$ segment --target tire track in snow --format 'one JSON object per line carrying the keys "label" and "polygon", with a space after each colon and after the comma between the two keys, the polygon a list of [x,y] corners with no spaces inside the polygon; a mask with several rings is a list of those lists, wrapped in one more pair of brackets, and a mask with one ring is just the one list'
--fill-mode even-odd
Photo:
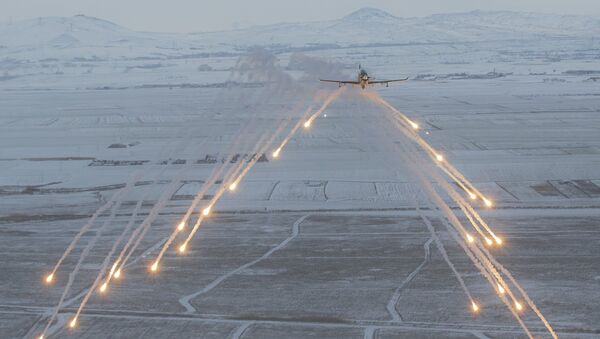
{"label": "tire track in snow", "polygon": [[396,308],[396,306],[400,298],[402,292],[407,286],[423,268],[430,260],[430,245],[434,239],[432,235],[423,245],[424,251],[424,259],[420,265],[408,275],[396,290],[393,295],[390,299],[387,305],[387,309],[391,316],[394,321],[402,322],[403,320],[401,315]]}
{"label": "tire track in snow", "polygon": [[473,334],[476,338],[481,339],[492,339],[483,333],[484,332],[478,331],[472,331],[471,334]]}
{"label": "tire track in snow", "polygon": [[233,333],[231,338],[234,339],[240,339],[245,332],[252,324],[252,322],[246,322],[237,328],[235,332]]}
{"label": "tire track in snow", "polygon": [[210,291],[216,287],[221,283],[230,277],[251,266],[269,257],[270,255],[286,246],[291,241],[299,235],[299,225],[311,214],[307,214],[295,221],[292,228],[292,234],[287,238],[260,257],[237,268],[225,274],[218,277],[209,284],[197,292],[184,296],[179,299],[179,303],[186,309],[186,313],[195,313],[196,309],[190,304],[190,301],[197,297]]}
{"label": "tire track in snow", "polygon": [[373,326],[369,326],[365,328],[364,333],[364,339],[374,339],[378,336],[377,335],[378,328],[377,328]]}

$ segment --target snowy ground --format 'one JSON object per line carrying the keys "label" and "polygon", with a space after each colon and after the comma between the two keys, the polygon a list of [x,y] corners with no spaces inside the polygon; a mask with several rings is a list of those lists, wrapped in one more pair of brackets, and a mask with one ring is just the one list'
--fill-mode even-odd
{"label": "snowy ground", "polygon": [[[0,338],[34,336],[45,324],[47,312],[54,307],[82,248],[94,234],[89,231],[61,269],[54,287],[44,287],[41,281],[88,217],[139,171],[142,175],[133,191],[128,194],[115,219],[87,259],[52,332],[55,337],[91,338],[174,337],[233,338],[419,338],[436,337],[521,338],[522,330],[459,247],[448,236],[429,211],[450,256],[483,309],[475,317],[454,276],[429,239],[429,233],[415,208],[414,193],[417,188],[393,145],[403,137],[385,128],[384,111],[350,89],[308,131],[300,130],[277,159],[257,163],[235,194],[226,194],[192,242],[189,255],[180,256],[168,251],[158,276],[149,276],[147,269],[158,245],[170,232],[216,164],[197,163],[210,155],[223,153],[252,113],[219,100],[223,88],[142,87],[149,84],[219,83],[227,79],[229,71],[196,72],[198,62],[176,62],[172,72],[161,68],[123,73],[120,65],[96,65],[107,72],[96,77],[82,74],[35,74],[1,82],[0,90],[0,263]],[[376,90],[389,102],[423,126],[423,136],[483,192],[494,199],[498,208],[481,213],[506,240],[506,247],[493,253],[516,277],[562,337],[591,338],[600,336],[600,111],[598,83],[565,71],[591,68],[586,60],[525,64],[517,57],[496,70],[515,74],[493,79],[440,78],[435,81],[415,81]],[[146,199],[138,219],[143,218],[171,181],[183,171],[183,180],[138,250],[122,282],[115,283],[107,296],[94,296],[75,331],[63,327],[79,303],[78,296],[89,287],[105,254],[127,221],[138,199]],[[375,77],[394,77],[408,72],[443,75],[465,71],[476,75],[493,71],[490,63],[440,64],[434,55],[419,64],[419,54],[428,50],[408,51],[398,47],[369,48],[364,65],[372,64]],[[356,57],[354,50],[332,50],[314,54],[338,60]],[[275,99],[263,114],[265,124],[281,116]],[[523,315],[540,338],[548,335],[528,310]],[[207,62],[231,68],[236,58],[222,57]],[[98,219],[98,226],[108,217],[107,213]]]}

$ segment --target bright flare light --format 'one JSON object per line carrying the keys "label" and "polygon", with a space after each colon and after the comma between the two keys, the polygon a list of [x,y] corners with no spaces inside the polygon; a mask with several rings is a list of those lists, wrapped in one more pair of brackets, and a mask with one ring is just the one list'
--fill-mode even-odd
{"label": "bright flare light", "polygon": [[417,130],[419,129],[419,125],[417,123],[410,121],[410,123],[413,129]]}
{"label": "bright flare light", "polygon": [[69,324],[70,329],[71,328],[75,328],[77,324],[77,318],[75,318],[77,317],[73,318]]}
{"label": "bright flare light", "polygon": [[209,206],[205,208],[202,213],[204,216],[208,216],[210,214],[211,208],[210,206]]}
{"label": "bright flare light", "polygon": [[494,244],[493,243],[492,240],[486,237],[485,238],[486,243],[490,246]]}
{"label": "bright flare light", "polygon": [[493,238],[495,239],[495,241],[498,245],[502,245],[503,243],[502,239],[498,237]]}
{"label": "bright flare light", "polygon": [[273,158],[277,158],[278,157],[281,150],[281,148],[279,148],[272,153]]}
{"label": "bright flare light", "polygon": [[477,198],[476,194],[472,193],[473,192],[468,192],[469,196],[471,200],[476,200]]}
{"label": "bright flare light", "polygon": [[107,283],[105,282],[101,285],[100,290],[100,292],[104,293],[106,291],[107,287]]}
{"label": "bright flare light", "polygon": [[498,283],[498,290],[500,294],[504,294],[505,293],[505,289]]}
{"label": "bright flare light", "polygon": [[183,221],[178,225],[177,229],[178,231],[182,231],[185,227],[186,225],[185,221]]}
{"label": "bright flare light", "polygon": [[152,268],[150,268],[152,272],[156,272],[158,268],[158,262],[154,262],[151,267]]}
{"label": "bright flare light", "polygon": [[474,302],[472,302],[472,309],[474,312],[478,312],[479,310],[479,306]]}
{"label": "bright flare light", "polygon": [[235,191],[236,187],[237,187],[237,183],[235,182],[233,182],[233,183],[229,185],[229,190],[231,191]]}
{"label": "bright flare light", "polygon": [[435,156],[437,161],[442,162],[444,161],[444,157],[440,154],[436,154]]}
{"label": "bright flare light", "polygon": [[44,337],[45,336],[41,335],[37,338],[40,339],[44,339]]}
{"label": "bright flare light", "polygon": [[311,124],[311,120],[307,120],[304,124],[304,128],[309,128]]}
{"label": "bright flare light", "polygon": [[186,249],[186,244],[182,244],[179,248],[179,252],[181,253],[185,253]]}
{"label": "bright flare light", "polygon": [[114,274],[114,278],[117,279],[119,279],[121,275],[121,269],[118,269]]}
{"label": "bright flare light", "polygon": [[52,273],[53,274],[49,274],[45,279],[46,283],[51,283],[53,280],[54,274]]}
{"label": "bright flare light", "polygon": [[474,238],[469,234],[466,234],[467,239],[469,243],[473,243],[474,242]]}
{"label": "bright flare light", "polygon": [[515,306],[518,311],[521,311],[523,308],[523,306],[517,301],[515,301]]}
{"label": "bright flare light", "polygon": [[488,207],[492,207],[493,205],[493,203],[489,200],[487,198],[483,198],[484,204]]}

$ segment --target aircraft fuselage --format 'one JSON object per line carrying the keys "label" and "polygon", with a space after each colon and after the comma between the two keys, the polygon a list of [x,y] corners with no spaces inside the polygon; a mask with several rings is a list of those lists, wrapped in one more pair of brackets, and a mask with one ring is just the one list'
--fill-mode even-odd
{"label": "aircraft fuselage", "polygon": [[365,71],[361,69],[359,72],[358,77],[358,81],[362,89],[366,89],[369,83],[369,77],[366,71]]}

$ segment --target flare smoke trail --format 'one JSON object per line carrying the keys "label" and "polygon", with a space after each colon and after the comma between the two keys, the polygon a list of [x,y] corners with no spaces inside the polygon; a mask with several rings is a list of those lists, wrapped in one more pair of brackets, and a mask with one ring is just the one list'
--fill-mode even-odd
{"label": "flare smoke trail", "polygon": [[[74,317],[74,319],[78,319],[80,314],[86,305],[93,292],[96,291],[97,286],[103,278],[105,274],[111,259],[118,246],[123,239],[125,235],[131,228],[134,223],[135,217],[142,205],[144,199],[140,199],[136,205],[132,213],[132,217],[117,240],[115,242],[101,265],[100,271],[80,304]],[[108,284],[108,280],[113,276],[111,271],[111,276],[107,278],[106,284]]]}
{"label": "flare smoke trail", "polygon": [[[461,246],[467,255],[475,265],[488,280],[494,289],[496,288],[496,281],[492,275],[494,273],[488,273],[491,264],[477,248],[478,247],[469,248],[464,241],[458,234],[452,226],[444,219],[447,218],[461,234],[466,234],[464,228],[460,222],[431,185],[424,177],[421,171],[425,168],[429,168],[423,162],[417,159],[418,153],[413,147],[409,150],[404,142],[402,145],[403,149],[399,153],[404,159],[404,163],[409,163],[415,165],[410,167],[411,171],[418,177],[422,186],[438,207],[445,217],[439,217],[444,224],[457,243]],[[517,312],[513,309],[511,304],[507,302],[505,298],[501,297],[501,299],[530,338],[532,337],[530,331],[522,320]],[[441,178],[432,169],[430,174],[439,182],[446,182]],[[406,135],[405,126],[398,126],[394,119],[389,120]],[[488,269],[486,269],[480,260],[486,265]],[[415,166],[419,167],[418,171]],[[410,156],[410,158],[405,157]]]}
{"label": "flare smoke trail", "polygon": [[[235,178],[234,181],[238,185],[248,172],[257,162],[259,158],[256,158],[251,160],[246,166],[240,174],[234,173],[231,177]],[[198,220],[183,243],[184,249],[200,227],[204,219],[201,215]],[[279,127],[276,131],[266,143],[261,147],[260,147],[258,152],[259,154],[267,150],[271,145],[274,140],[285,126],[285,125]],[[213,206],[220,198],[226,189],[225,180],[224,180],[222,185],[211,201],[209,206]]]}
{"label": "flare smoke trail", "polygon": [[[311,117],[308,121],[312,121],[328,108],[330,104],[342,94],[345,89],[341,88],[330,94],[326,99],[319,110],[314,114]],[[201,221],[196,223],[184,243],[184,245],[188,243],[193,237],[199,228],[202,221],[199,219]],[[249,170],[253,167],[257,160],[252,161],[254,162],[249,163],[243,171],[239,176],[240,180],[246,175]],[[270,139],[261,149],[264,150],[268,149],[276,137],[277,137],[278,133],[276,132]],[[222,194],[224,190],[222,186],[222,191],[220,190],[218,194],[215,195],[214,201],[211,201],[210,206],[214,205],[218,200]],[[289,140],[297,130],[296,126],[300,126],[297,124],[289,133],[285,140]]]}
{"label": "flare smoke trail", "polygon": [[[343,88],[337,90],[326,97],[326,98],[320,109],[314,114],[311,117],[308,121],[311,121],[315,119],[337,98],[341,95],[345,89]],[[180,249],[185,250],[188,244],[200,227],[205,218],[204,215],[200,215]],[[166,251],[175,239],[177,232],[173,232],[161,250],[153,264],[152,269],[156,269],[157,265],[162,259]],[[207,208],[211,208],[215,205],[226,190],[226,184],[232,179],[225,180],[224,178],[223,184],[211,200]],[[278,135],[284,126],[280,126],[271,137],[269,141],[262,147],[259,146],[262,141],[257,142],[257,147],[260,147],[259,154],[260,154],[267,150]],[[254,165],[258,159],[253,159],[244,169],[240,175],[236,177],[235,182],[237,185]],[[301,121],[298,122],[290,132],[283,142],[288,142],[295,132],[296,132]],[[281,146],[276,151],[278,155],[281,150]],[[191,208],[187,210],[190,211]]]}
{"label": "flare smoke trail", "polygon": [[[112,206],[119,200],[121,196],[125,195],[131,187],[127,185],[117,192],[102,206],[98,209],[80,230],[73,239],[64,252],[58,261],[49,275],[50,279],[47,279],[48,282],[52,281],[57,271],[63,262],[66,258],[71,252],[84,233],[88,231],[98,217],[103,214],[106,210]],[[131,180],[127,181],[130,182]]]}
{"label": "flare smoke trail", "polygon": [[[480,260],[482,260],[492,276],[484,274],[494,289],[497,289],[498,284],[504,287],[516,304],[516,299],[508,287],[506,283],[495,269],[496,266],[501,269],[517,287],[525,299],[535,312],[536,314],[544,324],[552,336],[556,337],[555,332],[542,314],[535,306],[524,290],[518,285],[508,270],[501,266],[485,248],[486,247],[474,247],[474,252]],[[451,210],[446,205],[445,208],[446,216],[460,231],[464,232],[464,229],[456,217],[453,215]],[[517,319],[528,335],[531,337],[530,333],[518,314],[506,300],[504,297],[499,297],[507,306],[511,312]],[[430,173],[435,177],[436,181],[443,185],[447,190],[451,190],[451,187],[440,177],[434,172]],[[454,233],[454,237],[461,245],[465,251],[470,251],[467,247],[458,235],[459,234]],[[431,185],[425,180],[423,180],[423,185]],[[399,126],[396,126],[400,129],[406,134],[405,130]],[[417,153],[412,152],[414,158]],[[447,226],[451,226],[449,224],[445,223]],[[462,199],[459,195],[458,197]]]}
{"label": "flare smoke trail", "polygon": [[455,168],[451,164],[446,161],[443,161],[443,157],[415,132],[414,131],[414,122],[407,117],[378,95],[378,94],[371,92],[364,94],[364,95],[373,101],[382,105],[401,119],[402,123],[408,131],[404,134],[416,142],[422,147],[429,152],[434,160],[438,160],[440,167],[448,171],[448,176],[453,176],[458,178],[457,182],[465,185],[462,187],[470,196],[472,192],[481,198],[489,208],[492,204],[482,193]]}
{"label": "flare smoke trail", "polygon": [[[102,234],[104,230],[112,221],[116,215],[117,211],[121,204],[122,200],[120,198],[115,204],[115,206],[112,210],[110,215],[106,221],[96,231],[96,233],[91,239],[87,245],[82,252],[73,270],[69,275],[69,279],[59,300],[59,302],[43,330],[43,336],[47,332],[49,327],[56,317],[65,299],[67,294],[68,294],[76,276],[80,269],[83,262],[95,244]],[[133,180],[132,180],[130,185],[137,181],[137,177]]]}
{"label": "flare smoke trail", "polygon": [[[460,222],[456,217],[451,210],[435,190],[429,181],[425,178],[421,172],[427,166],[417,166],[424,162],[416,160],[417,154],[414,149],[409,150],[406,145],[402,145],[403,149],[399,153],[406,161],[414,165],[411,169],[414,175],[416,175],[424,190],[431,198],[441,213],[439,218],[446,227],[448,231],[454,239],[463,249],[466,254],[489,282],[492,286],[492,288],[496,288],[496,282],[493,276],[490,274],[481,261],[486,259],[471,250],[477,247],[470,248],[460,236],[457,231],[461,234],[465,234],[464,228]],[[533,339],[531,332],[523,321],[520,316],[504,298],[500,298],[506,305],[509,310],[523,329],[529,338]],[[433,205],[429,207],[433,210]],[[431,170],[431,174],[435,174]]]}
{"label": "flare smoke trail", "polygon": [[[224,163],[216,172],[218,174],[211,175],[211,179],[209,179],[197,194],[195,200],[196,204],[193,203],[188,209],[185,216],[181,222],[187,222],[192,213],[199,202],[209,188],[217,179],[220,175],[227,167],[230,162],[230,160]],[[231,180],[229,177],[230,173],[235,171],[235,169],[243,165],[243,161],[241,158],[237,166],[230,166],[230,169],[227,171],[217,192],[205,208],[212,208],[212,207],[224,192],[225,185]],[[152,265],[153,269],[158,266],[164,255],[171,245],[181,230],[177,226],[171,233],[163,245]],[[205,215],[201,212],[199,212],[198,218],[191,232],[198,228],[200,223],[204,220]],[[264,134],[259,141],[263,139],[266,136]],[[200,199],[196,199],[196,198],[200,197]]]}
{"label": "flare smoke trail", "polygon": [[462,277],[453,264],[450,259],[447,253],[443,244],[437,235],[434,228],[429,219],[420,208],[417,199],[415,199],[415,206],[416,210],[425,224],[431,235],[434,240],[436,247],[449,267],[451,269],[458,281],[468,299],[472,301],[474,300],[464,281]]}

